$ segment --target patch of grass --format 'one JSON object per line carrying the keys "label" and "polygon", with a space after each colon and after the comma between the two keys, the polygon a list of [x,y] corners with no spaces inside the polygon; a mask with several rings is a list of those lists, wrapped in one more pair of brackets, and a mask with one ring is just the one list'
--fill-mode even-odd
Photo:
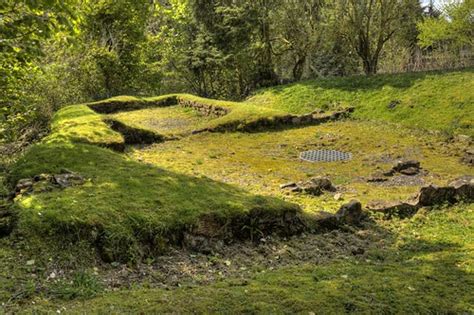
{"label": "patch of grass", "polygon": [[330,109],[336,106],[344,106],[351,105],[357,107],[353,117],[363,119],[389,121],[406,127],[441,131],[447,134],[460,133],[474,136],[474,73],[472,68],[462,71],[413,73],[388,75],[378,75],[368,78],[364,76],[337,78],[325,78],[270,88],[258,92],[247,101],[252,104],[259,104],[266,108],[271,108],[297,114],[309,113],[316,108]]}
{"label": "patch of grass", "polygon": [[172,94],[168,94],[170,95],[165,95],[153,97],[145,97],[123,96],[118,96],[103,100],[86,104],[91,108],[96,111],[100,113],[108,114],[123,111],[131,111],[145,108],[154,107],[164,107],[176,104],[176,95]]}
{"label": "patch of grass", "polygon": [[152,108],[133,111],[131,112],[122,112],[111,115],[112,118],[135,128],[142,128],[155,131],[165,135],[175,135],[184,134],[200,128],[213,118],[200,115],[195,110],[178,106],[170,106],[168,107]]}
{"label": "patch of grass", "polygon": [[[205,175],[215,180],[226,182],[243,188],[252,192],[276,196],[300,204],[308,212],[323,210],[337,210],[341,204],[353,198],[361,200],[364,204],[373,199],[392,200],[404,199],[416,193],[420,185],[385,187],[368,183],[363,179],[373,174],[389,170],[397,159],[403,158],[419,160],[428,173],[423,177],[425,181],[444,185],[448,180],[470,173],[469,167],[460,163],[459,157],[454,154],[460,149],[444,143],[442,137],[406,131],[386,124],[355,121],[330,122],[319,126],[255,133],[208,133],[191,136],[178,141],[161,143],[142,149],[136,149],[131,153],[133,157],[173,171],[193,176]],[[303,181],[316,176],[328,176],[335,184],[344,186],[343,200],[335,201],[330,193],[317,197],[303,195],[286,195],[278,186],[283,183]],[[314,149],[333,149],[353,153],[353,159],[345,162],[319,163],[304,162],[299,159],[299,152]]]}
{"label": "patch of grass", "polygon": [[52,290],[52,296],[62,300],[89,299],[94,297],[99,294],[103,290],[103,286],[98,280],[96,276],[90,273],[84,271],[80,271],[75,273],[70,280],[66,279],[60,281],[54,284]]}
{"label": "patch of grass", "polygon": [[147,313],[282,313],[406,313],[471,313],[474,309],[474,299],[471,293],[474,286],[473,263],[474,207],[465,205],[439,211],[420,213],[413,220],[388,222],[385,228],[392,230],[392,236],[386,240],[386,246],[380,251],[367,253],[366,259],[347,258],[328,264],[318,265],[306,264],[296,267],[285,267],[275,271],[264,270],[249,281],[230,279],[206,286],[186,286],[172,290],[154,289],[137,289],[112,292],[84,302],[60,303],[43,300],[30,307],[32,311],[54,310],[62,306],[70,313],[142,312]]}
{"label": "patch of grass", "polygon": [[134,260],[164,250],[170,243],[179,243],[180,232],[197,224],[202,216],[208,215],[215,216],[225,223],[237,217],[244,216],[255,210],[261,209],[270,215],[279,216],[289,211],[294,212],[298,210],[298,206],[273,198],[265,198],[253,195],[233,186],[213,181],[207,178],[192,177],[130,160],[109,150],[90,145],[73,143],[63,144],[42,143],[34,146],[21,158],[12,170],[12,183],[21,178],[28,178],[41,173],[58,173],[64,168],[79,173],[88,180],[84,185],[60,190],[25,196],[15,201],[19,217],[18,230],[27,235],[39,235],[52,236],[58,240],[68,239],[69,241],[88,240],[92,243],[99,244],[104,259],[113,260]]}
{"label": "patch of grass", "polygon": [[44,141],[48,143],[66,143],[71,142],[92,144],[109,147],[123,144],[124,140],[122,135],[114,131],[103,121],[102,117],[91,109],[86,105],[74,105],[65,107],[57,112],[54,117],[51,126],[52,132]]}
{"label": "patch of grass", "polygon": [[258,120],[262,118],[268,118],[287,115],[285,111],[278,109],[269,107],[259,106],[251,103],[241,102],[235,102],[216,100],[208,99],[187,94],[181,94],[177,97],[185,100],[208,105],[220,107],[227,109],[230,111],[227,115],[211,120],[206,124],[202,124],[202,128],[215,128],[224,125],[230,125],[241,126]]}

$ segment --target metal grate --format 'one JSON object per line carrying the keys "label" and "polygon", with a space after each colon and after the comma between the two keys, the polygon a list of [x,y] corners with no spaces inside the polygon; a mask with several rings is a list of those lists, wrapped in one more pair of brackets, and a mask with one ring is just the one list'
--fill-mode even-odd
{"label": "metal grate", "polygon": [[348,160],[352,158],[352,154],[350,153],[333,150],[311,150],[309,151],[305,151],[300,153],[300,159],[311,162],[330,162]]}

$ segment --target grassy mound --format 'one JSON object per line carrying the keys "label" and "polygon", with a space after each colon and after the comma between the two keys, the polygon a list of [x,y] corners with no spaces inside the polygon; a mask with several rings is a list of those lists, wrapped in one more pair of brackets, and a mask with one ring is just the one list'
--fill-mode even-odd
{"label": "grassy mound", "polygon": [[[474,284],[473,269],[473,221],[474,210],[472,206],[459,206],[454,208],[426,213],[420,213],[411,221],[385,222],[388,235],[361,257],[347,256],[321,264],[305,263],[299,266],[285,267],[270,271],[262,266],[253,266],[258,270],[251,279],[230,278],[210,285],[195,286],[191,284],[168,290],[158,288],[152,289],[144,287],[101,294],[96,298],[83,301],[64,302],[43,300],[37,300],[31,311],[53,311],[62,307],[69,313],[127,313],[139,311],[145,313],[303,313],[315,312],[335,314],[342,313],[472,313],[474,302],[471,292]],[[92,285],[82,282],[80,287],[84,291],[94,289]]]}
{"label": "grassy mound", "polygon": [[329,109],[335,106],[355,106],[356,110],[354,116],[363,119],[389,121],[403,126],[431,130],[438,130],[449,134],[460,133],[474,136],[474,69],[468,69],[463,71],[415,73],[388,75],[379,75],[371,77],[360,76],[339,78],[327,78],[295,83],[290,85],[279,86],[263,90],[250,98],[247,102],[254,105],[258,104],[264,107],[296,114],[301,114],[312,111],[316,108]]}
{"label": "grassy mound", "polygon": [[91,109],[86,105],[75,105],[63,108],[56,113],[51,126],[52,132],[44,141],[47,143],[61,143],[68,142],[92,144],[110,148],[123,147],[124,143],[124,139],[121,134],[112,130],[104,121],[102,117]]}
{"label": "grassy mound", "polygon": [[295,217],[299,211],[298,206],[273,198],[256,196],[236,187],[204,178],[198,178],[184,175],[128,159],[124,156],[96,145],[111,147],[124,145],[125,137],[114,131],[103,121],[103,117],[84,105],[68,106],[58,112],[53,122],[51,135],[30,149],[12,168],[9,179],[11,186],[23,178],[31,178],[42,173],[57,174],[66,169],[82,175],[87,181],[83,185],[17,197],[15,204],[18,215],[18,231],[25,234],[50,236],[59,241],[68,240],[74,242],[84,239],[96,246],[105,260],[133,260],[162,251],[170,244],[182,245],[187,234],[219,239],[248,238],[258,231],[264,233],[272,230],[286,232],[292,229],[284,224],[287,218]]}

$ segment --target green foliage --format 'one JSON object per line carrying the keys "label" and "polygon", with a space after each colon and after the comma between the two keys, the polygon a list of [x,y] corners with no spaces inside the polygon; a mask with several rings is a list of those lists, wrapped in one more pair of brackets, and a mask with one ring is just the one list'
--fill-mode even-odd
{"label": "green foliage", "polygon": [[418,37],[422,47],[441,46],[448,44],[455,48],[459,48],[472,47],[474,43],[474,22],[472,18],[474,10],[474,1],[470,0],[466,0],[467,1],[453,2],[448,4],[444,9],[444,15],[437,17],[429,17],[418,24],[418,26],[420,33]]}
{"label": "green foliage", "polygon": [[98,281],[97,277],[87,272],[81,271],[83,272],[76,272],[73,276],[71,280],[63,280],[55,284],[51,291],[52,295],[57,298],[63,300],[71,300],[90,299],[94,297],[103,290],[103,286]]}
{"label": "green foliage", "polygon": [[58,1],[54,0],[48,1],[16,1],[6,0],[0,4],[0,103],[0,143],[14,140],[21,135],[21,141],[27,141],[34,137],[37,132],[36,125],[44,126],[47,121],[37,103],[38,95],[29,95],[28,88],[35,84],[36,78],[40,71],[35,62],[42,54],[43,41],[53,36],[57,32],[65,30],[70,32],[74,26],[70,21],[73,16],[71,9],[72,1]]}

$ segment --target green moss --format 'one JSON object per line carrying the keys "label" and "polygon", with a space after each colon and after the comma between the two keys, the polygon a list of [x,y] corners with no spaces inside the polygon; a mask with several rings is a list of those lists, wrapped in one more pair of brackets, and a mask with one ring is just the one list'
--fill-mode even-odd
{"label": "green moss", "polygon": [[176,94],[171,94],[169,95],[165,95],[154,97],[147,97],[119,96],[87,104],[89,107],[98,112],[107,114],[112,113],[123,111],[129,111],[151,107],[164,107],[177,104]]}
{"label": "green moss", "polygon": [[[257,133],[205,133],[184,138],[179,141],[156,144],[148,148],[135,150],[131,153],[134,158],[168,169],[192,176],[205,175],[215,180],[227,182],[253,192],[279,197],[299,204],[308,212],[323,210],[337,210],[341,204],[353,198],[361,200],[364,204],[375,199],[395,200],[408,198],[419,190],[419,185],[386,187],[365,182],[364,178],[390,169],[395,161],[400,158],[420,160],[422,167],[429,172],[422,177],[425,181],[444,185],[448,180],[470,173],[469,167],[460,163],[459,157],[454,154],[460,149],[442,142],[442,137],[412,132],[384,124],[355,121],[343,121],[308,127]],[[328,176],[335,184],[344,186],[343,200],[335,201],[331,194],[326,194],[320,197],[290,194],[286,195],[279,187],[281,183],[304,181],[313,176]],[[304,162],[299,159],[299,152],[313,149],[333,149],[353,153],[353,159],[345,162],[319,163]]]}
{"label": "green moss", "polygon": [[52,144],[44,143],[32,147],[18,162],[12,170],[11,182],[43,173],[59,173],[64,168],[78,173],[88,179],[85,185],[22,197],[16,203],[19,215],[18,229],[26,234],[51,235],[58,239],[70,236],[75,240],[85,239],[102,244],[102,249],[111,259],[130,260],[139,259],[143,250],[142,246],[150,244],[153,249],[160,250],[158,244],[167,239],[173,244],[173,238],[179,238],[180,232],[196,224],[203,215],[209,215],[221,218],[224,222],[246,214],[255,209],[263,209],[270,215],[282,215],[287,211],[297,211],[297,206],[275,199],[258,197],[233,186],[213,181],[206,178],[199,178],[178,174],[174,172],[129,160],[114,152],[89,145],[72,143],[66,144]]}
{"label": "green moss", "polygon": [[315,265],[308,263],[295,267],[284,267],[275,271],[263,270],[248,281],[235,279],[229,279],[209,285],[197,286],[185,286],[171,290],[157,289],[136,289],[105,293],[101,296],[83,302],[61,303],[57,301],[39,300],[29,310],[36,311],[54,310],[64,306],[68,313],[126,313],[130,312],[157,313],[302,313],[398,313],[471,313],[474,309],[474,299],[471,293],[474,285],[473,266],[473,231],[474,210],[473,206],[460,206],[454,208],[419,214],[411,221],[395,221],[383,226],[392,234],[384,241],[385,245],[369,251],[363,259],[347,257],[327,264]]}
{"label": "green moss", "polygon": [[71,142],[95,144],[105,147],[123,144],[124,142],[122,135],[114,131],[105,123],[100,115],[96,113],[86,105],[72,105],[59,110],[55,115],[53,119],[51,128],[52,132],[44,141],[48,143],[60,143]]}
{"label": "green moss", "polygon": [[[131,148],[127,156],[98,146],[124,145],[123,136],[109,128],[104,119],[110,117],[95,112],[86,105],[69,106],[58,112],[53,122],[51,135],[28,151],[15,165],[9,174],[10,187],[19,179],[43,173],[60,173],[64,168],[78,173],[87,178],[84,185],[19,197],[15,206],[19,219],[15,235],[0,241],[0,313],[4,303],[6,312],[55,312],[59,309],[79,313],[175,312],[230,313],[244,312],[275,313],[382,313],[472,313],[474,309],[472,294],[474,265],[473,242],[474,207],[465,205],[429,212],[423,210],[409,220],[382,221],[374,217],[373,233],[383,230],[384,240],[379,239],[362,257],[344,256],[318,266],[309,261],[297,266],[279,266],[273,271],[256,265],[251,278],[244,281],[233,278],[201,286],[187,285],[171,290],[149,289],[139,280],[118,292],[110,292],[101,286],[109,281],[92,272],[94,266],[102,264],[96,250],[107,260],[134,261],[161,253],[169,243],[179,243],[182,231],[188,230],[205,216],[219,218],[223,224],[257,210],[270,217],[298,211],[298,203],[306,211],[335,210],[348,199],[357,198],[364,203],[373,199],[403,199],[418,191],[418,186],[381,187],[365,182],[363,178],[391,166],[391,160],[403,157],[419,160],[428,173],[422,176],[428,182],[443,184],[452,178],[471,173],[469,167],[458,162],[463,146],[458,143],[447,144],[441,136],[397,127],[401,126],[472,134],[472,70],[458,72],[394,75],[369,78],[325,79],[268,89],[246,102],[239,103],[204,99],[188,95],[171,95],[155,98],[120,97],[95,103],[107,112],[119,109],[129,111],[111,116],[133,126],[148,129],[143,119],[149,115],[162,122],[167,116],[186,121],[184,126],[158,125],[155,131],[172,134],[228,124],[239,124],[289,113],[307,113],[318,107],[329,109],[351,105],[357,106],[356,116],[362,120],[379,120],[375,122],[349,120],[308,127],[253,133],[200,134],[143,148]],[[327,176],[344,187],[343,200],[336,201],[330,193],[319,197],[284,194],[278,187],[283,182],[304,180],[319,175]],[[300,161],[297,156],[303,149],[337,149],[354,153],[353,160],[342,163],[309,163]],[[221,117],[202,117],[186,108],[170,107],[174,97],[226,108],[230,113]],[[54,282],[44,270],[56,270],[56,260],[75,272]],[[393,101],[397,104],[392,110],[386,106]]]}
{"label": "green moss", "polygon": [[[364,76],[337,78],[327,78],[301,82],[262,90],[247,101],[252,104],[258,104],[266,108],[271,108],[297,114],[309,112],[317,108],[329,109],[338,106],[351,105],[357,107],[354,116],[361,119],[389,121],[407,127],[442,131],[449,134],[456,133],[462,133],[474,136],[473,126],[474,122],[474,77],[472,69],[461,71],[416,73],[388,75],[379,75],[368,78]],[[394,107],[390,108],[391,102]]]}
{"label": "green moss", "polygon": [[199,129],[209,121],[213,119],[212,117],[206,117],[198,114],[198,112],[192,109],[178,106],[171,106],[169,107],[153,108],[138,110],[130,112],[121,112],[110,116],[111,117],[127,125],[137,128],[143,128],[155,131],[165,135],[176,135],[189,133],[194,130]]}

